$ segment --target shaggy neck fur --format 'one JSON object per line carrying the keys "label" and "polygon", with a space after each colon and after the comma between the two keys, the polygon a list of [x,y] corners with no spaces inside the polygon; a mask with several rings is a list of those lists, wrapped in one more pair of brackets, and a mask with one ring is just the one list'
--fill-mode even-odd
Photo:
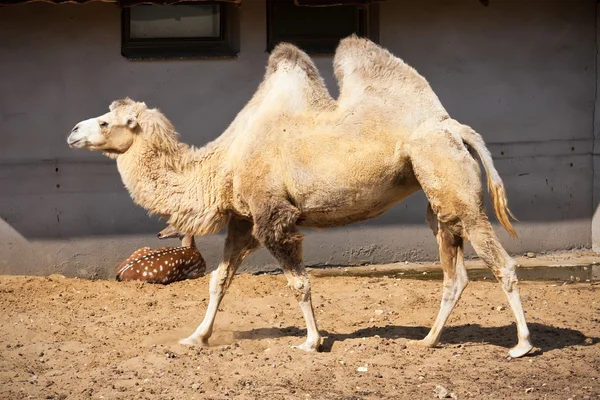
{"label": "shaggy neck fur", "polygon": [[146,109],[139,114],[139,132],[133,144],[127,152],[117,157],[117,165],[123,181],[134,202],[148,210],[149,214],[159,214],[170,217],[167,223],[183,233],[201,235],[219,232],[225,225],[227,220],[228,189],[227,174],[222,168],[222,146],[218,140],[198,149],[178,142],[178,136],[171,124],[159,111]]}

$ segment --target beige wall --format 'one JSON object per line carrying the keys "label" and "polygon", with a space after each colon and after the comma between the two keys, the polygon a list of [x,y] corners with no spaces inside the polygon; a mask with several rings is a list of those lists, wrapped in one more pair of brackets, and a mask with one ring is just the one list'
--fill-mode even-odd
{"label": "beige wall", "polygon": [[[263,75],[266,58],[265,3],[260,0],[245,1],[241,11],[241,54],[234,60],[127,61],[120,54],[120,10],[112,4],[52,5],[38,3],[0,8],[0,64],[3,71],[0,85],[0,273],[64,273],[83,276],[108,276],[116,264],[138,247],[163,245],[153,235],[164,226],[135,206],[121,184],[114,163],[96,154],[70,150],[64,139],[77,121],[103,113],[112,99],[129,96],[161,109],[175,124],[185,142],[200,145],[218,136],[250,97]],[[496,0],[487,8],[472,0],[428,0],[416,2],[386,1],[380,5],[380,42],[426,76],[452,115],[478,130],[489,144],[498,168],[507,185],[511,207],[522,222],[516,225],[522,237],[516,241],[499,232],[508,250],[513,253],[570,248],[591,245],[594,117],[596,37],[595,26],[596,5],[594,1],[524,1]],[[437,257],[436,243],[423,222],[425,201],[419,193],[376,220],[346,228],[308,233],[304,254],[308,264],[379,262],[431,259]],[[199,238],[199,247],[212,266],[221,254],[222,236]],[[315,59],[333,93],[337,94],[329,56]],[[259,268],[273,261],[264,251],[250,258],[248,265]]]}

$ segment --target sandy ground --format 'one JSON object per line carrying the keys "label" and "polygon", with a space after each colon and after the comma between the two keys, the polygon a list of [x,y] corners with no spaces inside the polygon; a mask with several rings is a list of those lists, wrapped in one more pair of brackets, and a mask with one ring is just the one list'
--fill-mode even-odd
{"label": "sandy ground", "polygon": [[567,284],[522,282],[521,290],[536,350],[533,355],[520,359],[508,359],[506,350],[516,342],[516,329],[502,293],[497,283],[485,281],[470,283],[444,331],[440,347],[433,349],[406,348],[405,341],[424,337],[437,312],[442,282],[378,277],[317,277],[313,279],[314,300],[320,331],[327,337],[321,353],[307,354],[289,347],[303,342],[304,328],[299,308],[285,286],[285,279],[279,275],[238,275],[221,307],[210,348],[191,348],[177,344],[177,340],[191,333],[203,316],[208,297],[208,277],[167,286],[49,277],[0,276],[0,399],[196,399],[419,399],[438,398],[434,389],[439,385],[457,399],[600,399],[600,286],[588,283]]}

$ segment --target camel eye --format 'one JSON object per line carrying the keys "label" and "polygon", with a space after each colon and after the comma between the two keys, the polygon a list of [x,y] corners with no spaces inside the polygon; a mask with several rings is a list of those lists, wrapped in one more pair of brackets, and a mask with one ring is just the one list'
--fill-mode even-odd
{"label": "camel eye", "polygon": [[101,128],[105,128],[108,127],[108,123],[104,121],[103,121],[99,123],[99,125]]}

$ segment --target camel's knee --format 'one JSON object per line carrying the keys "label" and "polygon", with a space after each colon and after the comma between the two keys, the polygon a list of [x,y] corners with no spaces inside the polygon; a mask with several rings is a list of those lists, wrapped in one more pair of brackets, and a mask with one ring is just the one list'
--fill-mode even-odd
{"label": "camel's knee", "polygon": [[504,290],[509,293],[513,291],[517,287],[518,283],[517,273],[516,269],[517,265],[515,260],[507,254],[505,250],[494,240],[484,248],[479,250],[476,248],[477,253],[481,257],[485,264],[493,273],[498,281],[501,283]]}
{"label": "camel's knee", "polygon": [[495,275],[502,285],[504,290],[508,293],[512,292],[518,285],[518,281],[516,269],[516,261],[507,255],[504,265],[494,270]]}
{"label": "camel's knee", "polygon": [[289,289],[291,290],[295,297],[298,302],[302,302],[307,301],[310,295],[311,286],[310,285],[310,279],[306,274],[298,276],[290,274],[286,274]]}
{"label": "camel's knee", "polygon": [[300,291],[304,292],[305,288],[307,288],[309,285],[308,279],[305,277],[294,277],[290,279],[289,278],[288,285],[292,290]]}

